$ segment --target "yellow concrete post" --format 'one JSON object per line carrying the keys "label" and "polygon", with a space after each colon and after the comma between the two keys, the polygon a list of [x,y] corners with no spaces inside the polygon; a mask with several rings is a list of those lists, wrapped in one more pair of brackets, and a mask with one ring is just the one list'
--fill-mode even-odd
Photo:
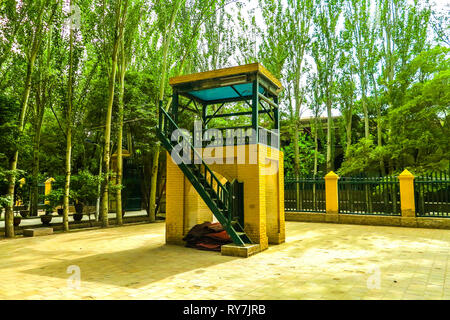
{"label": "yellow concrete post", "polygon": [[398,177],[399,181],[400,193],[401,213],[402,217],[402,225],[412,226],[416,226],[415,204],[414,193],[414,177],[409,171],[405,169]]}
{"label": "yellow concrete post", "polygon": [[184,245],[182,239],[184,235],[185,223],[185,178],[183,173],[179,167],[173,162],[170,153],[166,152],[166,207],[166,244],[177,244]]}
{"label": "yellow concrete post", "polygon": [[[52,184],[55,180],[54,178],[50,178],[46,180],[44,184],[45,184],[45,190],[44,192],[46,197],[49,193],[50,193],[52,188]],[[47,200],[45,200],[44,202],[45,204],[49,204],[51,203]]]}
{"label": "yellow concrete post", "polygon": [[[283,156],[282,152],[263,145],[241,145],[226,149],[214,156],[208,149],[209,155],[202,149],[204,160],[209,163],[209,167],[222,182],[230,182],[235,179],[244,184],[244,230],[254,244],[259,244],[259,250],[267,250],[269,242],[275,244],[283,243],[285,238],[284,203]],[[212,213],[180,169],[171,159],[171,155],[167,152],[166,199],[166,244],[184,244],[182,237],[196,224],[213,220]],[[241,157],[242,163],[238,162]]]}
{"label": "yellow concrete post", "polygon": [[339,176],[332,171],[330,171],[325,177],[325,184],[326,206],[326,221],[333,222],[338,222],[338,182]]}
{"label": "yellow concrete post", "polygon": [[[26,179],[25,178],[21,178],[19,181],[19,186],[21,189],[26,182]],[[15,203],[16,206],[21,206],[23,205],[22,200],[23,199],[17,199]]]}

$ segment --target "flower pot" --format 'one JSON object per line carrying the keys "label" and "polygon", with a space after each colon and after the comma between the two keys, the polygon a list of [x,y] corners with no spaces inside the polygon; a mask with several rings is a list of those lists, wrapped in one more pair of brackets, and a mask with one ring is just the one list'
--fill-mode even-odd
{"label": "flower pot", "polygon": [[43,215],[40,217],[41,221],[44,225],[49,225],[52,219],[52,215],[46,214],[44,215]]}
{"label": "flower pot", "polygon": [[83,204],[81,203],[77,203],[73,206],[75,206],[75,210],[77,214],[82,214],[83,212]]}
{"label": "flower pot", "polygon": [[25,218],[28,217],[30,212],[28,211],[30,210],[21,210],[20,213],[21,217]]}
{"label": "flower pot", "polygon": [[13,225],[16,227],[20,225],[21,221],[21,217],[19,216],[14,216],[13,221]]}
{"label": "flower pot", "polygon": [[73,217],[74,221],[78,222],[82,220],[83,214],[81,213],[77,213],[73,214]]}
{"label": "flower pot", "polygon": [[62,208],[58,208],[57,211],[58,215],[62,216],[64,212],[64,209]]}

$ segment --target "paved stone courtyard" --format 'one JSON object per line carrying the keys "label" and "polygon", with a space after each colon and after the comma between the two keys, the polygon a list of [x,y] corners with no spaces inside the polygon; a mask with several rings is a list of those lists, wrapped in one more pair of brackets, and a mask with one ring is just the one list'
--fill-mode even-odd
{"label": "paved stone courtyard", "polygon": [[[215,252],[209,252],[164,244],[164,223],[143,224],[114,228],[89,230],[32,238],[0,239],[0,299],[450,299],[450,230],[424,229],[293,222],[286,222],[286,243],[278,246],[271,246],[268,250],[246,259],[222,256]],[[78,288],[74,276],[79,267],[81,280]]]}

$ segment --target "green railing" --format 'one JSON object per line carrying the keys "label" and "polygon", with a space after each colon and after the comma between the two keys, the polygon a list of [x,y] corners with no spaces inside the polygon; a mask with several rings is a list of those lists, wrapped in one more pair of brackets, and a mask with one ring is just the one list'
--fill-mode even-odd
{"label": "green railing", "polygon": [[285,211],[310,212],[325,212],[325,181],[323,177],[313,176],[291,177],[287,176],[285,179],[285,189],[284,193],[285,201]]}
{"label": "green railing", "polygon": [[[197,151],[191,144],[189,140],[189,136],[183,136],[182,143],[185,148],[181,150],[180,155],[183,156],[183,152],[186,148],[190,153],[190,157],[195,164],[196,170],[205,177],[206,181],[211,185],[218,196],[218,200],[225,204],[229,201],[228,191],[203,160],[201,155]],[[171,130],[180,130],[177,125],[164,109],[160,107],[159,120],[159,126],[166,135],[166,137],[171,137]],[[199,161],[199,163],[195,163],[195,162]]]}
{"label": "green railing", "polygon": [[397,216],[401,215],[399,184],[397,177],[386,176],[384,177],[340,177],[338,181],[338,195],[339,213],[344,214],[382,215],[389,215]]}
{"label": "green railing", "polygon": [[430,175],[419,176],[414,179],[415,202],[416,212],[416,216],[421,217],[442,217],[446,218],[450,217],[450,173],[435,173]]}
{"label": "green railing", "polygon": [[[204,140],[201,136],[195,137],[201,141],[202,147],[214,147],[232,145],[243,145],[250,144],[255,142],[253,132],[251,126],[236,126],[238,127],[215,128],[211,131],[206,130],[203,133]],[[215,129],[221,138],[221,140],[212,133]]]}
{"label": "green railing", "polygon": [[[209,147],[230,146],[247,145],[256,143],[256,137],[255,132],[251,126],[234,126],[236,127],[217,128],[213,128],[209,130],[202,130],[194,131],[193,137],[195,138],[187,137],[188,141],[195,146]],[[270,130],[262,127],[258,127],[258,143],[260,143],[274,148],[279,149],[279,133],[274,130]]]}
{"label": "green railing", "polygon": [[[232,204],[232,195],[229,191],[214,174],[204,161],[196,149],[189,141],[189,135],[183,133],[182,138],[184,148],[173,153],[174,147],[182,141],[172,141],[171,136],[172,130],[179,129],[176,123],[162,107],[159,108],[159,124],[157,133],[160,140],[168,152],[170,152],[174,160],[213,213],[217,219],[223,226],[234,243],[238,245],[244,245],[252,242],[249,237],[245,234],[243,226],[233,219]],[[183,159],[185,155],[184,152],[189,152],[190,159]]]}

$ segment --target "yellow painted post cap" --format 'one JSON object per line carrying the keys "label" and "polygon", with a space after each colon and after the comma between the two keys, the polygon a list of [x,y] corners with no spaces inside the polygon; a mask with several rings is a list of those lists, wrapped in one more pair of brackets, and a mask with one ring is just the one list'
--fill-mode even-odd
{"label": "yellow painted post cap", "polygon": [[397,177],[400,179],[414,179],[414,175],[406,169]]}
{"label": "yellow painted post cap", "polygon": [[335,173],[332,171],[330,171],[326,176],[325,174],[325,179],[337,179],[335,180],[339,179],[339,176]]}

